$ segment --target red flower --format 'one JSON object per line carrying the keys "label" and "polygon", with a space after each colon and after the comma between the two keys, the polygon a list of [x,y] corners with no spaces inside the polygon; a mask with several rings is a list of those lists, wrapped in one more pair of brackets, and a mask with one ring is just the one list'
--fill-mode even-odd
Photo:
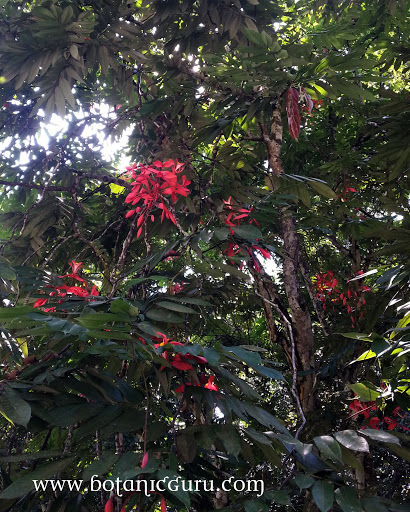
{"label": "red flower", "polygon": [[392,429],[396,428],[397,424],[398,424],[397,421],[398,420],[392,419],[389,417],[385,417],[383,418],[384,422],[388,425],[388,430],[392,430]]}
{"label": "red flower", "polygon": [[43,306],[47,301],[47,299],[38,298],[33,307],[35,308]]}
{"label": "red flower", "polygon": [[193,370],[193,368],[190,364],[183,361],[182,360],[180,355],[176,354],[173,359],[174,360],[170,361],[171,366],[177,369],[182,371]]}
{"label": "red flower", "polygon": [[143,468],[147,465],[148,461],[148,452],[146,452],[143,457],[142,461],[141,468]]}
{"label": "red flower", "polygon": [[369,427],[373,429],[379,430],[380,429],[379,427],[380,421],[378,417],[372,417],[369,421]]}
{"label": "red flower", "polygon": [[267,250],[255,245],[252,246],[252,247],[261,253],[265,259],[270,259],[271,257],[270,253]]}
{"label": "red flower", "polygon": [[87,290],[84,288],[76,286],[71,286],[71,287],[64,285],[64,289],[68,292],[66,293],[71,293],[74,295],[82,297],[85,297],[89,295]]}
{"label": "red flower", "polygon": [[219,391],[219,389],[214,383],[215,376],[210,376],[207,383],[204,387],[210,390],[215,391]]}
{"label": "red flower", "polygon": [[401,417],[399,418],[404,418],[404,416],[405,415],[401,414],[401,409],[398,405],[392,412],[392,415],[396,417],[397,416]]}
{"label": "red flower", "polygon": [[85,280],[81,278],[77,275],[78,270],[82,267],[82,262],[77,263],[73,259],[70,263],[69,261],[69,265],[72,269],[72,273],[61,276],[59,276],[60,278],[69,277],[70,277],[81,282],[85,284]]}
{"label": "red flower", "polygon": [[370,416],[369,410],[365,403],[360,402],[359,400],[355,399],[349,406],[352,410],[358,414],[363,414],[365,418],[369,418]]}
{"label": "red flower", "polygon": [[96,285],[94,285],[91,290],[90,295],[94,296],[98,296],[99,294],[99,293],[97,289]]}
{"label": "red flower", "polygon": [[[161,223],[166,217],[176,225],[176,220],[165,203],[165,196],[171,196],[172,203],[175,203],[178,195],[184,196],[188,196],[190,192],[188,186],[192,182],[184,175],[182,178],[182,183],[178,183],[178,179],[177,174],[182,171],[184,164],[169,160],[166,162],[155,161],[152,165],[133,164],[135,165],[126,168],[128,172],[134,180],[131,184],[133,189],[126,197],[125,202],[134,205],[142,201],[143,206],[128,211],[126,215],[126,219],[136,213],[141,213],[137,223],[138,230],[137,239],[142,232],[141,225],[150,217],[151,221],[155,221],[153,214],[148,215],[153,207],[157,207],[163,210],[161,218]],[[171,168],[171,170],[161,170],[166,168]]]}

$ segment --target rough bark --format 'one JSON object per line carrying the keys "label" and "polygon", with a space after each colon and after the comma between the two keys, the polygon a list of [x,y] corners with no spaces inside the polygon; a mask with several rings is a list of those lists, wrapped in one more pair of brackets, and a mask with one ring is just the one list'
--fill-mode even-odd
{"label": "rough bark", "polygon": [[280,155],[281,151],[283,130],[281,115],[281,107],[278,101],[274,106],[272,115],[270,133],[268,131],[265,125],[261,125],[264,142],[267,150],[269,166],[275,176],[283,174],[283,167]]}
{"label": "rough bark", "polygon": [[284,245],[283,264],[283,275],[284,285],[288,301],[292,323],[295,334],[295,341],[297,357],[300,367],[299,371],[308,372],[299,378],[299,388],[300,398],[304,412],[310,412],[315,409],[315,398],[313,392],[315,380],[315,366],[313,344],[313,333],[310,315],[302,295],[298,277],[298,273],[300,254],[300,249],[294,220],[291,214],[285,207],[280,211],[280,223],[281,233]]}
{"label": "rough bark", "polygon": [[[313,346],[313,335],[311,319],[301,292],[298,275],[298,269],[303,262],[294,220],[287,207],[280,210],[280,228],[284,246],[283,265],[283,277],[286,295],[288,300],[292,331],[294,336],[296,367],[298,372],[304,372],[303,376],[298,376],[297,383],[297,390],[303,412],[308,413],[314,410],[316,405],[313,391],[315,382],[315,366]],[[269,165],[273,174],[277,176],[283,174],[283,167],[280,155],[282,144],[283,129],[281,117],[281,105],[279,99],[273,106],[270,130],[262,122],[260,126],[267,152]],[[275,304],[276,297],[272,292],[266,278],[261,280],[254,276],[260,295],[266,300],[270,294],[269,300]],[[277,331],[272,320],[273,310],[264,303],[264,310],[272,342],[277,339]],[[284,349],[288,362],[291,361],[290,367],[295,366],[290,355],[289,344],[282,340],[281,345]]]}

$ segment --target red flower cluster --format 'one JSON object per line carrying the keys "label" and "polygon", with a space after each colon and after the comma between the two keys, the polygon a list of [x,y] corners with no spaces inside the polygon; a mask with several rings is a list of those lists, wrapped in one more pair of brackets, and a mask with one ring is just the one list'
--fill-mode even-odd
{"label": "red flower cluster", "polygon": [[192,182],[182,175],[182,183],[178,183],[178,175],[183,169],[185,165],[173,160],[169,160],[163,163],[158,160],[151,165],[134,164],[130,167],[126,168],[129,174],[134,180],[131,184],[133,189],[126,198],[125,203],[130,203],[134,206],[141,202],[143,206],[138,206],[134,209],[128,211],[126,215],[127,218],[136,213],[140,215],[137,222],[138,231],[137,238],[141,235],[143,225],[149,218],[154,222],[154,216],[151,212],[154,207],[159,207],[162,211],[161,223],[166,217],[176,225],[176,221],[173,215],[167,206],[167,201],[164,196],[170,196],[171,201],[175,204],[178,195],[187,197],[190,193],[188,186]]}
{"label": "red flower cluster", "polygon": [[[206,365],[207,361],[204,357],[187,354],[182,355],[178,353],[172,356],[171,360],[166,349],[162,354],[163,358],[170,362],[171,366],[179,370],[185,371],[188,370],[193,370],[192,364],[187,363],[186,360],[194,361]],[[175,346],[184,346],[184,344],[180,342],[175,341],[171,341],[162,333],[158,332],[158,338],[153,338],[153,341],[161,341],[153,346],[157,348],[167,345],[167,344]],[[162,370],[165,367],[161,367]]]}
{"label": "red flower cluster", "polygon": [[[99,294],[95,285],[94,284],[89,293],[87,289],[87,284],[84,279],[78,276],[77,272],[82,266],[82,262],[78,263],[73,260],[69,264],[72,270],[72,273],[66,274],[58,277],[62,278],[69,277],[77,281],[81,282],[81,286],[69,286],[65,285],[54,287],[54,291],[49,293],[49,297],[57,296],[62,298],[69,294],[82,297],[94,296],[98,296]],[[38,298],[33,307],[35,308],[40,307],[46,304],[48,300],[47,298]],[[57,309],[54,307],[44,309],[45,312],[53,312]],[[58,300],[58,303],[62,303],[64,300]]]}
{"label": "red flower cluster", "polygon": [[[243,219],[249,218],[249,224],[253,223],[260,227],[259,223],[254,219],[249,217],[253,210],[253,206],[249,209],[242,208],[236,209],[232,203],[232,196],[230,196],[227,201],[223,200],[223,202],[228,210],[231,210],[226,219],[225,222],[230,228],[231,234],[235,234],[231,226],[239,226]],[[237,221],[236,225],[233,221]]]}
{"label": "red flower cluster", "polygon": [[[353,328],[355,325],[355,317],[351,314],[354,308],[360,312],[360,318],[362,318],[363,314],[361,310],[362,306],[366,304],[366,300],[363,298],[359,298],[358,292],[352,290],[348,280],[347,291],[346,295],[336,288],[338,281],[334,276],[333,271],[329,271],[323,274],[316,274],[316,286],[317,290],[316,297],[322,302],[322,306],[325,311],[326,307],[326,303],[328,299],[333,304],[333,311],[334,309],[334,305],[340,301],[341,301],[345,307],[347,304],[347,311],[350,315]],[[372,292],[371,288],[362,284],[360,289],[364,292]],[[359,271],[357,275],[362,275],[364,271]]]}
{"label": "red flower cluster", "polygon": [[343,191],[342,193],[337,196],[339,199],[340,197],[343,202],[347,202],[348,199],[351,194],[352,193],[356,193],[357,191],[355,188],[347,186]]}
{"label": "red flower cluster", "polygon": [[355,399],[350,403],[349,407],[353,412],[354,410],[355,415],[363,415],[367,420],[370,416],[370,411],[376,411],[379,409],[374,401],[368,402],[360,402],[359,400]]}
{"label": "red flower cluster", "polygon": [[[243,208],[235,209],[232,203],[232,197],[229,197],[227,201],[223,200],[226,208],[231,211],[226,218],[225,222],[230,228],[231,235],[234,235],[234,231],[231,226],[239,226],[244,219],[248,219],[250,224],[255,223],[259,228],[260,226],[256,219],[250,218],[253,208],[247,209]],[[228,242],[228,248],[222,252],[226,253],[228,258],[232,258],[241,252],[243,248],[237,244],[232,242]],[[266,259],[270,259],[271,256],[269,251],[256,245],[252,245],[252,248],[260,252]],[[246,247],[247,251],[252,258],[256,269],[259,273],[259,264],[253,253],[252,249],[250,247]],[[237,224],[233,224],[235,220]],[[233,263],[232,259],[230,263]]]}
{"label": "red flower cluster", "polygon": [[[393,419],[387,416],[383,416],[383,420],[376,416],[371,416],[370,411],[377,411],[378,407],[374,401],[366,402],[362,402],[354,398],[353,402],[350,403],[349,408],[354,412],[353,415],[363,415],[364,419],[369,419],[367,426],[373,429],[379,430],[383,423],[384,422],[387,426],[387,430],[392,430],[399,426],[408,432],[409,429],[399,424],[397,418],[404,418],[400,407],[396,407],[392,412]],[[366,428],[365,425],[362,429]]]}
{"label": "red flower cluster", "polygon": [[[162,357],[168,361],[172,367],[182,371],[194,370],[193,366],[187,361],[194,362],[201,364],[207,364],[206,358],[189,354],[179,354],[179,353],[172,355],[170,359],[167,350],[162,351]],[[162,333],[158,332],[158,338],[153,338],[153,341],[160,341],[154,345],[157,348],[168,345],[179,346],[184,346],[182,342],[171,341]],[[214,383],[215,376],[210,376],[207,383],[203,386],[206,388],[217,392],[219,389]],[[174,390],[179,393],[185,391],[185,384],[182,384]],[[203,373],[201,377],[202,384],[205,384],[206,378]],[[188,383],[186,385],[201,386],[196,382]],[[163,370],[165,366],[161,366],[161,370]]]}

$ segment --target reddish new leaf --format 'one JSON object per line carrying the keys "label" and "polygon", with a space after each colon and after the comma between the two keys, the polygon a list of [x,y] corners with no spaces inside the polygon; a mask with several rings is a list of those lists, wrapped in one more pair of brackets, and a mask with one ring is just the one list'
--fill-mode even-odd
{"label": "reddish new leaf", "polygon": [[299,99],[299,93],[297,89],[292,87],[287,91],[286,100],[286,107],[288,122],[290,136],[297,141],[300,131],[300,120],[301,120],[298,103]]}
{"label": "reddish new leaf", "polygon": [[166,503],[165,499],[161,494],[161,512],[166,512]]}
{"label": "reddish new leaf", "polygon": [[108,501],[107,501],[105,505],[104,512],[114,512],[114,504],[113,497],[110,497]]}

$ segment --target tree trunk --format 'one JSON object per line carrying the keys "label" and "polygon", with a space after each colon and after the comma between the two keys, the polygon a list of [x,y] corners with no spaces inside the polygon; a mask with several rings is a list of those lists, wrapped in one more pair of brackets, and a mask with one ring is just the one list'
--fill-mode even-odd
{"label": "tree trunk", "polygon": [[291,214],[286,208],[282,208],[280,216],[280,225],[282,238],[284,243],[283,266],[283,278],[294,332],[296,355],[299,366],[298,371],[304,372],[304,375],[299,377],[298,382],[299,393],[303,411],[307,413],[315,409],[316,403],[313,391],[315,380],[315,366],[313,344],[313,333],[310,315],[301,292],[298,276],[298,272],[300,255],[300,249],[294,220]]}

